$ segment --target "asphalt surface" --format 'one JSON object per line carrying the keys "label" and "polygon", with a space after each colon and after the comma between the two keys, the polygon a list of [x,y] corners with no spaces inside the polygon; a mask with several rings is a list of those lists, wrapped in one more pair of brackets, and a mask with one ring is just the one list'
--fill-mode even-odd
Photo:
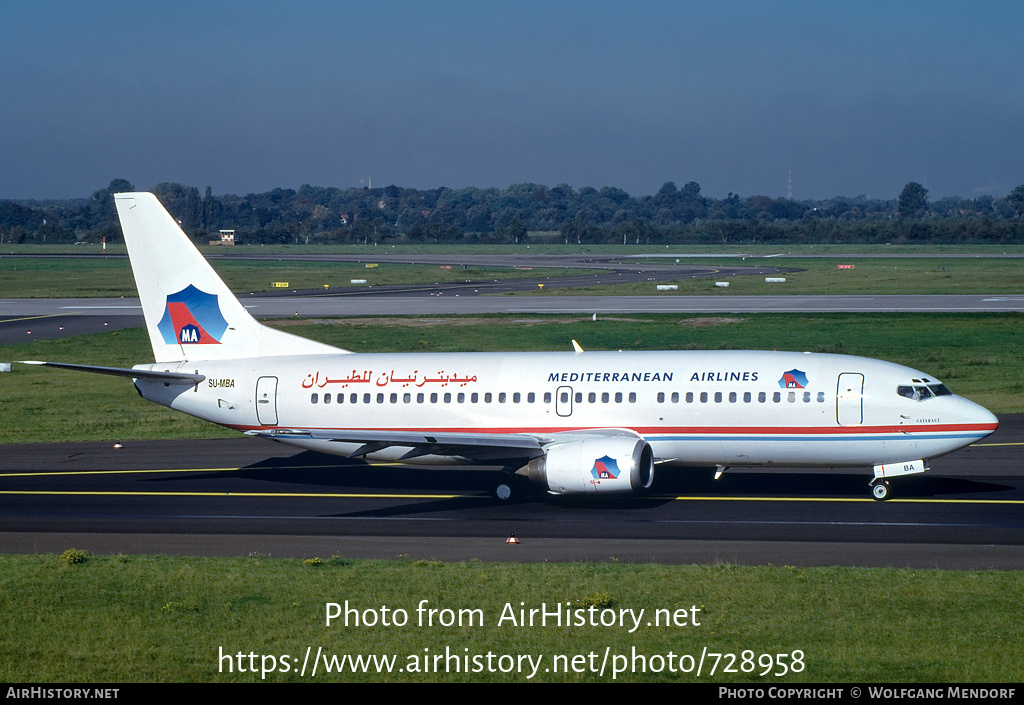
{"label": "asphalt surface", "polygon": [[[880,504],[868,497],[869,470],[731,470],[715,482],[710,469],[659,468],[652,495],[611,499],[559,498],[538,491],[517,504],[499,505],[488,496],[494,470],[459,467],[425,469],[399,465],[368,465],[250,438],[198,441],[132,442],[117,450],[109,443],[26,444],[0,447],[0,552],[59,552],[73,546],[99,553],[165,553],[195,555],[327,556],[520,561],[614,560],[639,562],[881,566],[953,569],[1024,569],[1024,470],[1018,456],[1024,441],[1024,415],[1001,418],[1001,429],[980,444],[933,461],[929,473],[893,481],[894,499]],[[505,544],[511,532],[521,541],[517,546]]]}

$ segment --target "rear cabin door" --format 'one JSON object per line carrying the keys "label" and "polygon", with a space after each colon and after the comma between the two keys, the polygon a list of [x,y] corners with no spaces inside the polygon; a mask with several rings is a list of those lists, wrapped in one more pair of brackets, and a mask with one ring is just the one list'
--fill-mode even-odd
{"label": "rear cabin door", "polygon": [[276,402],[276,393],[278,380],[276,377],[268,376],[258,378],[256,389],[256,409],[258,421],[262,425],[278,425],[278,420]]}

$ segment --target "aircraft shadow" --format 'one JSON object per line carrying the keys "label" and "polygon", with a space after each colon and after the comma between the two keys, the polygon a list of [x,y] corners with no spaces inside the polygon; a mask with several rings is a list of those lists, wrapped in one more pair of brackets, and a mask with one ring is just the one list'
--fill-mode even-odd
{"label": "aircraft shadow", "polygon": [[[492,486],[499,476],[499,470],[455,466],[421,467],[373,464],[312,451],[306,451],[289,457],[270,457],[231,472],[212,472],[197,481],[224,481],[263,482],[292,486],[295,491],[334,493],[388,493],[421,492],[428,495],[448,494],[471,495],[447,498],[416,498],[397,506],[340,514],[344,516],[380,516],[424,514],[485,508],[492,512],[500,507],[515,506],[520,513],[524,505],[605,510],[625,509],[638,510],[657,508],[682,496],[730,496],[808,498],[869,498],[870,473],[845,470],[813,472],[758,472],[728,471],[715,481],[713,468],[661,468],[649,493],[634,495],[594,496],[559,496],[546,493],[543,488],[522,481],[518,499],[508,505],[500,504],[491,498]],[[1016,492],[1017,486],[984,481],[924,474],[895,479],[892,483],[894,498],[968,497],[983,494]],[[149,481],[166,482],[175,478],[161,477]]]}

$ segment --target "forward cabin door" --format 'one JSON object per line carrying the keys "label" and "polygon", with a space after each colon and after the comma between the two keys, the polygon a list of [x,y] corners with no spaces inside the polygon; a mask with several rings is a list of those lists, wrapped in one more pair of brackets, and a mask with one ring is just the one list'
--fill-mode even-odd
{"label": "forward cabin door", "polygon": [[840,426],[846,426],[859,425],[863,423],[863,393],[864,375],[859,373],[843,373],[839,375],[837,389],[837,421]]}
{"label": "forward cabin door", "polygon": [[256,387],[256,409],[258,421],[262,425],[269,425],[273,426],[278,424],[278,420],[276,404],[276,394],[278,377],[266,376],[258,379]]}

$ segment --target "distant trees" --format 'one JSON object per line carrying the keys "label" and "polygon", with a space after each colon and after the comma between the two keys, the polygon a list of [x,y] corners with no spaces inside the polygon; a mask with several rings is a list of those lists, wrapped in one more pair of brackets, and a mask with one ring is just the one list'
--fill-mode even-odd
{"label": "distant trees", "polygon": [[898,200],[898,213],[901,218],[911,218],[918,217],[927,208],[927,195],[928,191],[921,184],[914,182],[908,182],[900,194]]}
{"label": "distant trees", "polygon": [[1024,215],[1024,185],[1019,185],[1007,196],[1007,200],[1013,208],[1018,218]]}
{"label": "distant trees", "polygon": [[[297,190],[280,188],[263,193],[214,195],[210,185],[204,191],[179,183],[162,183],[152,188],[184,230],[198,241],[211,239],[218,229],[236,229],[243,243],[368,243],[404,242],[445,243],[478,242],[524,244],[541,237],[574,245],[594,243],[643,244],[854,242],[969,242],[1024,243],[1024,184],[1005,197],[945,197],[929,204],[927,189],[915,182],[908,183],[896,199],[880,199],[861,196],[799,201],[762,195],[742,196],[732,193],[720,199],[703,196],[699,182],[689,181],[680,188],[670,180],[653,195],[633,196],[616,186],[574,188],[564,183],[551,187],[533,183],[515,184],[506,188],[414,189],[392,185],[382,188],[342,188],[302,185]],[[0,201],[0,241],[55,242],[118,240],[121,236],[112,194],[136,189],[128,180],[116,179],[87,198],[56,201]]]}

